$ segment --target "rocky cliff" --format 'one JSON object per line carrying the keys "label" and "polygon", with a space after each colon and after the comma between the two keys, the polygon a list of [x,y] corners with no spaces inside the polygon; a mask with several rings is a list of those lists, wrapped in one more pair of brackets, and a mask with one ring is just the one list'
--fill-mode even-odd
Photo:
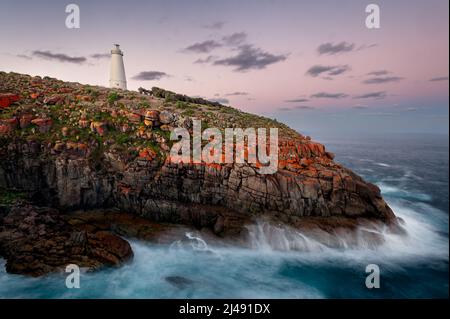
{"label": "rocky cliff", "polygon": [[[138,92],[128,91],[115,91],[110,89],[60,81],[55,79],[0,72],[0,187],[4,190],[21,190],[33,203],[65,210],[115,207],[156,221],[178,223],[210,228],[215,234],[222,235],[235,230],[234,226],[262,216],[299,226],[303,221],[320,220],[346,221],[370,220],[390,225],[397,223],[394,214],[382,198],[378,187],[366,182],[354,173],[333,161],[334,155],[326,151],[324,146],[276,121],[243,112],[233,108],[155,88]],[[254,164],[175,164],[170,162],[168,155],[172,142],[169,138],[170,132],[175,127],[192,128],[192,119],[201,119],[205,127],[216,127],[223,129],[229,127],[277,127],[279,131],[279,155],[278,172],[270,175],[261,175]]]}

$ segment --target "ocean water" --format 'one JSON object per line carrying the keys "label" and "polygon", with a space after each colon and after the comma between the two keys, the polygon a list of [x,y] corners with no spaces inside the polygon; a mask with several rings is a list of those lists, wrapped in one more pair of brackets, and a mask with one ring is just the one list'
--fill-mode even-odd
{"label": "ocean water", "polygon": [[[262,223],[249,226],[253,249],[225,246],[215,242],[209,242],[196,233],[180,234],[180,240],[168,245],[159,245],[136,241],[131,241],[135,256],[133,261],[119,268],[109,269],[94,273],[81,273],[80,289],[68,289],[65,285],[65,273],[55,274],[40,278],[29,278],[24,276],[7,274],[4,269],[4,261],[0,261],[0,298],[448,298],[449,224],[448,200],[449,194],[449,147],[448,136],[430,135],[386,136],[351,138],[318,138],[329,150],[336,153],[336,160],[380,187],[384,197],[396,214],[404,220],[408,236],[386,235],[386,243],[374,249],[362,242],[359,247],[336,249],[331,249],[291,229],[274,227]],[[368,289],[364,283],[367,275],[365,271],[367,264],[377,264],[380,270],[380,289]]]}

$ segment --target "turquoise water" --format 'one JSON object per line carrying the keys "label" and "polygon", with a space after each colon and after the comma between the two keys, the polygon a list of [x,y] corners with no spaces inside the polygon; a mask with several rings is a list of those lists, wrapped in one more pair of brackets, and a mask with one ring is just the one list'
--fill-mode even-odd
{"label": "turquoise water", "polygon": [[[266,224],[250,225],[253,249],[225,247],[219,243],[206,241],[198,233],[179,234],[185,239],[168,245],[158,245],[135,241],[131,242],[135,255],[134,260],[121,268],[109,269],[95,273],[81,273],[81,289],[67,289],[65,285],[65,274],[55,274],[42,278],[30,278],[5,273],[3,260],[0,266],[0,297],[7,298],[350,298],[419,298],[448,297],[448,138],[436,136],[418,136],[413,138],[404,136],[390,138],[323,140],[330,150],[337,154],[336,160],[353,169],[366,179],[379,185],[385,198],[398,216],[404,219],[408,236],[386,235],[386,243],[373,250],[361,242],[359,247],[343,249],[330,249],[290,229],[271,228],[269,237]],[[368,290],[365,285],[365,267],[369,264],[378,264],[381,272],[381,288]],[[288,249],[294,245],[302,247],[302,252]]]}

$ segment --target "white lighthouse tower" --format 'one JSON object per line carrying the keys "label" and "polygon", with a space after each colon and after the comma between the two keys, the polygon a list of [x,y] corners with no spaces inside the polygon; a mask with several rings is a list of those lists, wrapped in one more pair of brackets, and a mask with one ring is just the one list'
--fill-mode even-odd
{"label": "white lighthouse tower", "polygon": [[123,60],[123,53],[120,49],[118,44],[114,44],[115,47],[111,50],[111,58],[110,81],[110,87],[125,90],[127,89],[125,72]]}

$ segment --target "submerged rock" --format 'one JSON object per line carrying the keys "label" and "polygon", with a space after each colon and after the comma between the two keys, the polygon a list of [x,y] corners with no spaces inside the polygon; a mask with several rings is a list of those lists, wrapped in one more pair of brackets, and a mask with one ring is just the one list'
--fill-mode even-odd
{"label": "submerged rock", "polygon": [[187,278],[180,276],[169,276],[165,277],[165,279],[167,282],[178,288],[183,289],[187,287],[192,284],[193,284],[193,281]]}

